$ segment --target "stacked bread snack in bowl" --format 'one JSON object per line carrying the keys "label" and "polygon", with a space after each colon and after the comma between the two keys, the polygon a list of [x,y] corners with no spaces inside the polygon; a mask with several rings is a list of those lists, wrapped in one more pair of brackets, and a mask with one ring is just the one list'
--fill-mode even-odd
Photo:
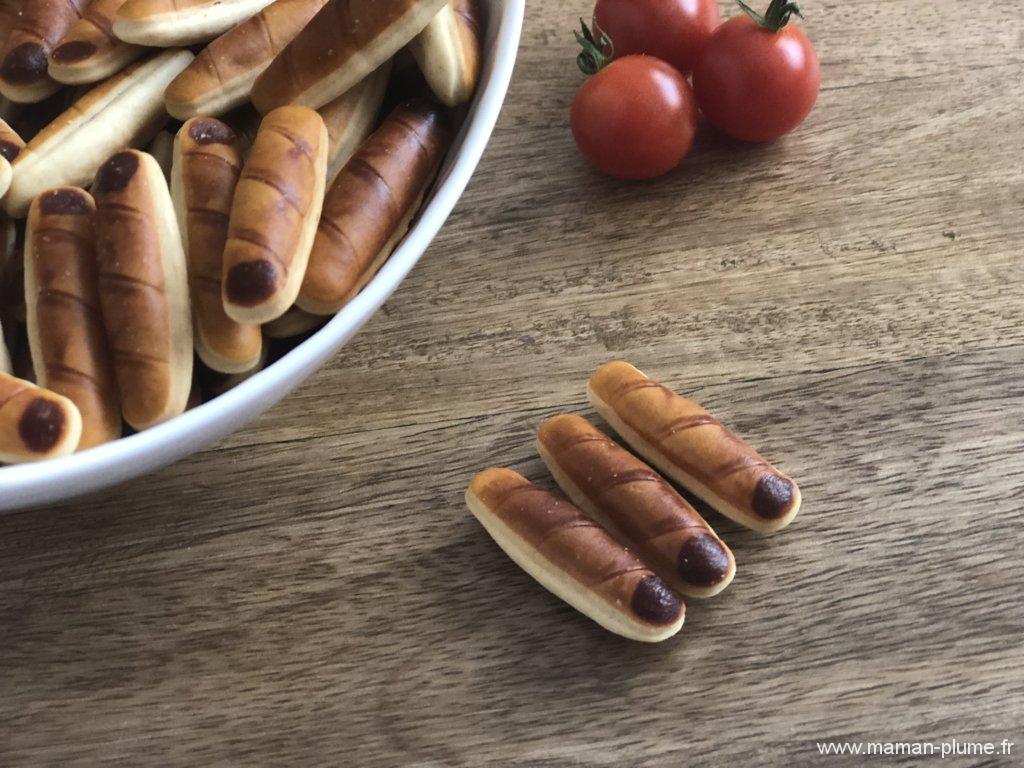
{"label": "stacked bread snack in bowl", "polygon": [[353,335],[409,272],[461,194],[493,127],[511,72],[523,11],[521,2],[476,0],[189,0],[97,0],[83,8],[26,0],[17,17],[0,17],[0,35],[8,38],[0,58],[0,206],[0,324],[0,463],[0,510],[78,494],[161,466],[240,426],[296,386]]}

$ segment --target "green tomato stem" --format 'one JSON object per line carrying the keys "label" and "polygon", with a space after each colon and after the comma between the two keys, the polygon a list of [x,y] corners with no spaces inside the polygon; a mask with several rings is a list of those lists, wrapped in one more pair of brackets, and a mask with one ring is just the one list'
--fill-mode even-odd
{"label": "green tomato stem", "polygon": [[582,33],[574,30],[574,35],[576,40],[582,48],[577,57],[576,62],[582,72],[589,76],[594,74],[607,65],[612,59],[614,55],[614,47],[610,39],[595,23],[594,28],[599,34],[597,39],[581,17],[580,22]]}
{"label": "green tomato stem", "polygon": [[736,0],[741,9],[761,27],[774,32],[778,32],[788,24],[793,14],[803,18],[800,8],[797,3],[789,0],[770,0],[770,4],[763,15],[758,13],[743,0]]}

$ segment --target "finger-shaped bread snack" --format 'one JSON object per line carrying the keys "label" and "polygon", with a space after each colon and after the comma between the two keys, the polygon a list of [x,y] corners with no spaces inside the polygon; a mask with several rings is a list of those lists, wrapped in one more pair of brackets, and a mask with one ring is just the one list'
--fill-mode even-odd
{"label": "finger-shaped bread snack", "polygon": [[315,111],[302,107],[283,107],[267,115],[262,122],[254,144],[243,168],[232,205],[223,263],[223,300],[227,315],[239,323],[264,323],[281,316],[294,304],[306,270],[324,195],[328,138],[322,118]]}
{"label": "finger-shaped bread snack", "polygon": [[176,138],[175,134],[167,130],[160,130],[146,147],[144,151],[152,156],[157,162],[168,181],[170,180],[173,161],[174,143]]}
{"label": "finger-shaped bread snack", "polygon": [[77,448],[82,431],[82,421],[76,406],[67,398],[6,373],[0,373],[0,463],[18,463],[46,459],[70,454]]}
{"label": "finger-shaped bread snack", "polygon": [[248,19],[269,4],[270,0],[127,0],[116,12],[113,27],[114,34],[123,41],[140,45],[160,47],[182,46],[209,41]]}
{"label": "finger-shaped bread snack", "polygon": [[145,48],[122,41],[114,36],[112,28],[115,15],[125,0],[93,0],[85,9],[81,18],[74,22],[50,54],[48,68],[49,76],[60,83],[73,84],[93,83],[115,74],[143,54]]}
{"label": "finger-shaped bread snack", "polygon": [[12,367],[11,358],[7,346],[3,329],[2,323],[0,323],[0,373],[10,374],[12,371]]}
{"label": "finger-shaped bread snack", "polygon": [[198,390],[209,399],[217,397],[232,389],[253,376],[264,368],[268,360],[268,349],[265,344],[254,366],[246,371],[238,373],[225,373],[216,371],[205,366],[198,366]]}
{"label": "finger-shaped bread snack", "polygon": [[119,388],[124,419],[135,429],[142,430],[184,412],[192,381],[193,343],[185,259],[171,199],[161,169],[149,154],[127,149],[112,156],[99,168],[92,190],[97,204],[96,225],[100,303]]}
{"label": "finger-shaped bread snack", "polygon": [[257,79],[252,90],[252,102],[263,113],[286,104],[296,104],[319,108],[344,93],[382,64],[423,29],[444,4],[444,0],[329,0],[314,18],[281,52]]}
{"label": "finger-shaped bread snack", "polygon": [[709,597],[723,590],[734,579],[735,563],[732,553],[693,507],[653,470],[579,416],[564,414],[548,419],[538,431],[537,444],[538,452],[558,484],[574,503],[603,526],[678,592],[691,597]]}
{"label": "finger-shaped bread snack", "polygon": [[615,541],[607,532],[575,506],[530,483],[520,475],[508,469],[489,468],[479,473],[471,482],[466,494],[466,505],[505,553],[543,586],[609,631],[630,639],[649,642],[661,641],[677,633],[683,624],[685,608],[679,596],[632,554]]}
{"label": "finger-shaped bread snack", "polygon": [[433,92],[446,106],[455,106],[466,102],[472,97],[479,79],[481,64],[481,24],[477,0],[450,0],[411,43],[409,47]]}
{"label": "finger-shaped bread snack", "polygon": [[25,145],[24,141],[4,120],[0,119],[0,197],[6,194],[12,179],[12,168],[11,164],[17,157]]}
{"label": "finger-shaped bread snack", "polygon": [[421,100],[408,102],[397,107],[374,134],[365,142],[337,176],[326,197],[306,274],[297,302],[300,308],[316,314],[333,314],[359,291],[387,258],[407,228],[427,185],[433,177],[448,141],[448,132],[443,115],[438,107]]}
{"label": "finger-shaped bread snack", "polygon": [[26,0],[0,51],[0,93],[13,101],[25,103],[38,102],[57,91],[61,86],[48,75],[48,57],[54,47],[80,15],[85,4],[84,0]]}
{"label": "finger-shaped bread snack", "polygon": [[196,58],[168,87],[166,93],[167,111],[181,121],[199,115],[218,116],[246,102],[256,78],[322,7],[326,0],[277,0],[256,14],[211,42]]}
{"label": "finger-shaped bread snack", "polygon": [[603,365],[588,382],[588,394],[591,404],[627,443],[668,477],[702,499],[722,514],[756,531],[768,533],[783,529],[797,515],[802,496],[794,481],[774,468],[751,447],[696,403],[681,396],[652,380],[628,363],[617,361]]}
{"label": "finger-shaped bread snack", "polygon": [[79,449],[85,449],[120,437],[122,424],[118,392],[99,305],[97,265],[95,256],[94,201],[88,193],[76,187],[62,187],[45,192],[33,201],[27,222],[25,264],[25,285],[28,337],[38,384],[70,399],[79,410],[82,420],[82,433]]}
{"label": "finger-shaped bread snack", "polygon": [[349,90],[318,110],[325,123],[329,138],[327,181],[329,185],[367,137],[371,134],[381,107],[387,88],[391,65],[388,61]]}
{"label": "finger-shaped bread snack", "polygon": [[23,0],[0,0],[0,45],[4,42],[18,19],[24,4]]}
{"label": "finger-shaped bread snack", "polygon": [[226,315],[222,299],[223,254],[228,233],[228,220],[242,165],[240,142],[232,129],[214,118],[199,117],[186,121],[175,139],[171,190],[188,264],[196,353],[208,367],[224,373],[238,373],[249,370],[258,363],[262,346],[262,337],[259,325],[238,323]]}
{"label": "finger-shaped bread snack", "polygon": [[167,121],[163,103],[163,92],[168,82],[190,62],[193,54],[184,50],[169,50],[132,65],[122,73],[93,88],[29,142],[13,163],[14,177],[4,203],[10,215],[23,216],[33,198],[46,189],[57,186],[87,186],[101,163],[112,153],[129,146],[145,145]]}
{"label": "finger-shaped bread snack", "polygon": [[325,317],[309,313],[297,307],[293,306],[281,316],[263,325],[262,329],[265,336],[269,339],[281,339],[292,338],[304,334],[325,322]]}

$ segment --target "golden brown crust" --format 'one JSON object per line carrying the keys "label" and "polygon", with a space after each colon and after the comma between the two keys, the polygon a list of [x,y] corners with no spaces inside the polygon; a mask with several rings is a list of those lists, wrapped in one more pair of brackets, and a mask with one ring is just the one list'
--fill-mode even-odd
{"label": "golden brown crust", "polygon": [[96,82],[116,73],[144,52],[142,47],[123,42],[114,36],[112,28],[114,16],[125,0],[93,0],[85,9],[81,18],[74,22],[49,55],[48,71],[51,77],[61,83],[76,84]]}
{"label": "golden brown crust", "polygon": [[676,590],[690,596],[708,596],[721,590],[733,576],[735,565],[731,552],[693,507],[650,467],[619,446],[581,417],[567,414],[548,419],[537,432],[538,448],[542,457],[563,490],[575,503],[604,525],[628,548]]}
{"label": "golden brown crust", "polygon": [[263,113],[285,104],[298,104],[318,108],[344,93],[387,60],[421,31],[444,4],[444,0],[329,0],[311,22],[286,46],[257,80],[252,91],[252,102]]}
{"label": "golden brown crust", "polygon": [[49,54],[71,25],[80,17],[84,3],[79,0],[26,0],[21,12],[15,21],[0,51],[0,93],[13,101],[33,103],[41,100],[58,90],[59,85],[50,78],[47,71]]}
{"label": "golden brown crust", "polygon": [[784,527],[797,512],[800,501],[799,489],[791,479],[774,468],[751,447],[698,405],[650,379],[628,363],[616,361],[603,366],[590,378],[589,389],[594,406],[628,442],[656,466],[725,515],[756,530],[768,532]]}
{"label": "golden brown crust", "polygon": [[239,373],[253,368],[259,361],[262,345],[259,325],[237,323],[225,314],[222,298],[223,254],[228,232],[228,222],[232,202],[242,166],[241,146],[235,132],[227,125],[213,118],[199,117],[187,121],[178,132],[175,142],[175,160],[173,164],[172,195],[189,265],[189,279],[193,313],[196,351],[207,366],[222,373]]}
{"label": "golden brown crust", "polygon": [[0,373],[0,462],[11,463],[41,460],[69,454],[76,449],[81,435],[82,425],[78,410],[69,399],[6,373]]}
{"label": "golden brown crust", "polygon": [[358,288],[402,221],[407,218],[435,173],[448,141],[448,132],[440,109],[425,102],[408,102],[396,108],[383,124],[363,145],[339,173],[327,195],[298,303],[301,308],[319,314],[332,314],[346,303]]}
{"label": "golden brown crust", "polygon": [[251,151],[244,165],[232,204],[223,267],[223,299],[227,315],[239,322],[263,323],[280,316],[293,304],[305,273],[317,221],[320,216],[326,172],[327,135],[322,119],[315,111],[302,107],[284,107],[269,114],[264,118]]}
{"label": "golden brown crust", "polygon": [[423,31],[411,42],[409,47],[434,95],[448,106],[456,106],[470,100],[478,83],[481,67],[481,41],[482,27],[477,0],[450,0]]}
{"label": "golden brown crust", "polygon": [[83,424],[80,448],[88,448],[120,437],[122,425],[117,387],[100,312],[93,221],[95,206],[89,193],[74,187],[63,187],[47,191],[33,201],[27,222],[25,276],[28,334],[38,384],[70,399],[78,407]]}

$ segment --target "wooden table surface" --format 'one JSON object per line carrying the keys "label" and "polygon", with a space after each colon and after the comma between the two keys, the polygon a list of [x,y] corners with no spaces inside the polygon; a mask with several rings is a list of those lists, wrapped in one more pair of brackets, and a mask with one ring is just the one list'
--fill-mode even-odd
{"label": "wooden table surface", "polygon": [[[533,766],[819,765],[816,741],[1013,740],[1024,756],[1024,568],[1021,508],[1024,501],[1024,18],[1011,0],[807,0],[806,27],[822,54],[823,90],[815,112],[797,133],[773,146],[741,147],[705,129],[692,155],[671,175],[643,186],[615,183],[591,172],[574,151],[566,116],[576,84],[570,29],[589,4],[533,0],[514,81],[491,146],[461,202],[422,263],[384,309],[331,364],[263,418],[215,447],[154,475],[70,504],[0,518],[0,764],[128,763]],[[737,555],[734,585],[713,601],[692,601],[682,633],[658,646],[614,638],[549,595],[505,558],[462,505],[464,487],[477,468],[501,463],[549,483],[530,445],[543,418],[565,409],[594,417],[583,396],[588,373],[612,358],[625,358],[708,406],[802,483],[804,510],[785,533],[764,539],[708,513]],[[1009,765],[1014,757],[990,757],[941,764]]]}

